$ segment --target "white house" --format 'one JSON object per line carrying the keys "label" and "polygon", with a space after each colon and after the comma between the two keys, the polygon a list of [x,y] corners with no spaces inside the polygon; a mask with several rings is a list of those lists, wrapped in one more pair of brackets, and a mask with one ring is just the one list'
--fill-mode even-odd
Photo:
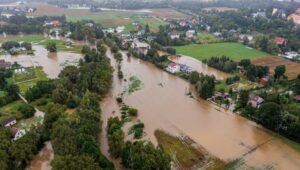
{"label": "white house", "polygon": [[296,52],[286,52],[284,55],[285,58],[292,59],[300,55]]}
{"label": "white house", "polygon": [[12,117],[9,118],[4,120],[5,121],[0,122],[0,125],[5,127],[9,127],[12,126],[17,123],[16,118]]}
{"label": "white house", "polygon": [[174,73],[180,72],[180,65],[179,65],[175,63],[170,63],[167,68],[166,70],[171,73],[176,74]]}
{"label": "white house", "polygon": [[196,30],[188,30],[185,35],[186,35],[187,38],[193,38],[196,32],[194,31]]}
{"label": "white house", "polygon": [[170,32],[172,33],[169,33],[170,38],[173,39],[175,39],[178,38],[176,39],[180,38],[180,34],[178,32],[174,31]]}
{"label": "white house", "polygon": [[125,26],[119,26],[116,28],[116,32],[119,33],[124,31],[125,30]]}
{"label": "white house", "polygon": [[10,127],[9,130],[11,134],[13,137],[13,141],[15,141],[19,139],[25,135],[26,133],[24,129],[19,129],[15,127]]}

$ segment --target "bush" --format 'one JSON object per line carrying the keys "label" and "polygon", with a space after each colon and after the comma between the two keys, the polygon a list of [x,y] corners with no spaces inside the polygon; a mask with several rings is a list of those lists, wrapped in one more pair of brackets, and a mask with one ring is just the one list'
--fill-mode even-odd
{"label": "bush", "polygon": [[112,53],[117,53],[119,50],[118,46],[114,45],[111,49]]}
{"label": "bush", "polygon": [[27,104],[22,104],[24,105],[21,105],[18,109],[23,115],[25,118],[29,118],[33,117],[35,112],[35,108],[31,105]]}
{"label": "bush", "polygon": [[117,97],[116,100],[118,103],[122,103],[123,101],[124,100],[120,97]]}
{"label": "bush", "polygon": [[128,111],[129,115],[132,116],[137,116],[138,112],[138,110],[134,108],[130,108]]}

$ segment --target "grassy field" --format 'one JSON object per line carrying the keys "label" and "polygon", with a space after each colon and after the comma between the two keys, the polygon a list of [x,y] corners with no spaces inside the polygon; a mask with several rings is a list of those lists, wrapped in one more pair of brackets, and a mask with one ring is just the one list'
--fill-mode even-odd
{"label": "grassy field", "polygon": [[224,55],[227,56],[236,61],[240,61],[242,59],[250,59],[264,57],[269,56],[269,54],[253,49],[248,48],[245,46],[241,44],[237,43],[216,43],[214,44],[208,44],[200,45],[196,44],[184,46],[175,46],[176,50],[177,50],[177,54],[181,54],[183,55],[190,56],[199,60],[202,60],[207,59],[213,56],[220,56]]}
{"label": "grassy field", "polygon": [[[32,5],[37,8],[36,12],[29,15],[36,16],[42,16],[46,15],[57,16],[66,15],[67,21],[74,22],[85,20],[92,20],[98,23],[101,23],[105,28],[118,26],[123,25],[126,27],[126,31],[133,31],[137,29],[130,24],[136,20],[143,24],[149,24],[151,31],[158,31],[158,26],[166,23],[158,18],[152,17],[148,18],[144,18],[145,15],[166,16],[172,16],[176,17],[183,18],[185,15],[172,9],[154,9],[153,13],[142,12],[130,11],[112,11],[92,12],[87,9],[72,9],[60,8],[52,5],[37,3]],[[164,15],[156,15],[158,14],[162,14],[161,10],[162,11],[166,11]]]}
{"label": "grassy field", "polygon": [[176,166],[178,166],[178,169],[192,169],[190,168],[199,169],[206,167],[203,169],[220,169],[225,166],[224,162],[215,158],[211,157],[207,152],[195,147],[190,143],[173,136],[170,135],[162,131],[155,131],[155,135],[157,139],[159,144],[161,144],[164,149],[171,157]]}
{"label": "grassy field", "polygon": [[35,74],[34,78],[22,81],[18,81],[14,80],[15,84],[19,86],[21,94],[24,94],[28,88],[32,87],[33,86],[39,81],[43,80],[47,80],[47,75],[46,75],[41,67],[38,67],[34,69],[34,74]]}
{"label": "grassy field", "polygon": [[144,25],[148,24],[150,28],[151,31],[158,31],[159,25],[163,25],[167,23],[157,18],[152,17],[148,18],[146,18],[142,17],[146,14],[141,13],[121,12],[114,11],[112,12],[104,12],[92,13],[84,15],[80,15],[80,13],[76,14],[77,13],[72,13],[72,15],[67,15],[67,21],[74,22],[80,21],[83,20],[92,20],[103,25],[104,28],[114,27],[122,25],[124,25],[126,29],[126,31],[133,31],[138,29],[136,27],[131,25],[131,23],[136,21],[142,23],[140,24]]}
{"label": "grassy field", "polygon": [[216,43],[221,41],[221,39],[211,34],[204,32],[202,32],[198,34],[197,37],[197,42],[201,44],[203,44]]}
{"label": "grassy field", "polygon": [[23,101],[22,100],[18,100],[16,101],[11,103],[4,106],[0,107],[0,121],[2,121],[2,120],[13,116],[14,117],[18,120],[22,119],[23,117],[22,113],[18,111],[18,109],[23,103]]}
{"label": "grassy field", "polygon": [[6,37],[1,36],[0,38],[0,42],[2,43],[6,41],[12,41],[23,42],[38,43],[45,39],[43,36],[44,35],[33,35],[17,36],[13,36],[9,35]]}

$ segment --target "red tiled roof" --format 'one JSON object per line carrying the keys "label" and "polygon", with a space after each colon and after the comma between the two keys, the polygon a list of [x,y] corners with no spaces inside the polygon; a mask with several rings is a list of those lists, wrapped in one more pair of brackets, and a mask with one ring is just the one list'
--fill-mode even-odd
{"label": "red tiled roof", "polygon": [[169,67],[176,67],[178,65],[175,63],[171,63],[170,62]]}
{"label": "red tiled roof", "polygon": [[300,101],[300,95],[298,95],[294,97],[295,100]]}
{"label": "red tiled roof", "polygon": [[285,43],[286,41],[286,39],[281,37],[276,37],[274,40],[275,43],[279,45],[281,45]]}
{"label": "red tiled roof", "polygon": [[300,14],[300,8],[299,8],[294,12]]}
{"label": "red tiled roof", "polygon": [[288,17],[289,20],[294,20],[292,21],[296,24],[300,24],[300,12],[297,16],[297,14],[290,14]]}
{"label": "red tiled roof", "polygon": [[59,25],[60,23],[60,21],[58,20],[54,20],[50,22],[52,23],[51,24],[55,25]]}
{"label": "red tiled roof", "polygon": [[10,129],[9,127],[9,130],[12,136],[15,136],[19,130],[19,129],[15,127],[11,127]]}

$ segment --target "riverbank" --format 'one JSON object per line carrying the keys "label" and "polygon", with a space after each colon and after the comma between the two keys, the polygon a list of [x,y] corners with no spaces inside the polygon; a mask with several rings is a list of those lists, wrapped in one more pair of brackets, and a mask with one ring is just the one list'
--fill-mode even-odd
{"label": "riverbank", "polygon": [[[279,169],[297,169],[300,165],[300,154],[279,139],[271,135],[266,131],[255,123],[244,118],[234,114],[230,111],[226,111],[204,100],[200,99],[196,100],[185,95],[187,91],[195,92],[189,83],[175,76],[165,72],[148,62],[132,57],[127,57],[125,52],[122,52],[123,56],[123,60],[121,64],[125,79],[136,75],[144,84],[143,88],[129,95],[124,95],[124,101],[129,105],[139,109],[139,114],[138,119],[145,123],[145,131],[148,137],[146,138],[156,145],[158,143],[154,134],[155,130],[161,129],[175,136],[186,135],[202,146],[211,154],[227,162],[232,160],[241,159],[250,166],[261,168],[269,166]],[[106,119],[114,115],[118,115],[118,107],[115,99],[122,93],[127,84],[116,77],[115,76],[111,92],[103,102],[102,106],[104,126]],[[112,60],[112,66],[117,67],[112,54],[108,51],[107,56]],[[101,139],[101,148],[108,151],[108,148]],[[286,157],[287,153],[292,156]],[[250,153],[244,156],[242,156],[246,153]],[[279,147],[283,149],[278,150]]]}

